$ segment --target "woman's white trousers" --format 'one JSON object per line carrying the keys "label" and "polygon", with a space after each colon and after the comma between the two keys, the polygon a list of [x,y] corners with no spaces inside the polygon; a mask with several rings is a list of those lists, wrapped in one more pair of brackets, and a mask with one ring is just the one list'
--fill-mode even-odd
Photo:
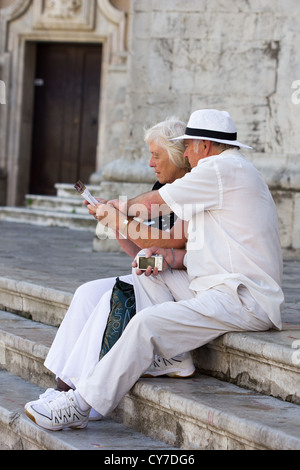
{"label": "woman's white trousers", "polygon": [[[89,282],[82,285],[76,290],[69,308],[62,322],[45,361],[45,366],[50,370],[58,377],[74,389],[75,387],[75,382],[90,375],[98,361],[102,343],[103,335],[105,330],[110,309],[110,300],[113,287],[117,278],[113,278],[101,279]],[[132,284],[132,275],[119,277],[122,281]]]}

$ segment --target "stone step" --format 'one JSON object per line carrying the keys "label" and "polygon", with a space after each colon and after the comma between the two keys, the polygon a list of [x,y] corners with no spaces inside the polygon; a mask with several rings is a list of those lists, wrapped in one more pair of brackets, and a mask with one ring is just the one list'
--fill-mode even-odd
{"label": "stone step", "polygon": [[109,418],[103,420],[90,422],[87,428],[82,430],[68,430],[61,432],[52,432],[41,429],[25,416],[23,405],[44,391],[44,389],[26,381],[5,371],[0,371],[0,380],[1,384],[0,395],[0,450],[98,450],[105,451],[112,450],[116,452],[132,449],[145,452],[149,450],[153,453],[170,451],[178,449],[165,443],[154,440],[128,427]]}
{"label": "stone step", "polygon": [[[253,449],[300,450],[300,406],[242,388],[209,376],[197,375],[189,379],[174,379],[168,378],[140,379],[112,414],[113,419],[127,427],[145,434],[150,438],[176,448],[221,450],[230,449]],[[1,436],[10,447],[62,449],[71,444],[75,448],[90,448],[94,445],[104,446],[102,439],[110,440],[115,437],[114,424],[110,421],[90,423],[86,430],[71,434],[73,445],[68,440],[70,434],[67,430],[60,433],[49,433],[39,429],[25,417],[23,407],[26,402],[37,397],[41,390],[31,385],[28,380],[40,381],[43,374],[42,362],[48,349],[42,343],[52,340],[55,331],[42,325],[33,325],[32,321],[1,311],[1,321],[2,329],[0,343],[2,350],[0,356],[2,367],[8,370],[0,372],[1,387],[0,398],[0,416]],[[87,433],[92,433],[92,442],[86,443]],[[127,439],[133,437],[127,429]],[[25,381],[19,375],[28,375]],[[42,390],[52,383],[46,382]],[[116,441],[110,444],[116,449]],[[11,391],[8,398],[7,390]],[[37,368],[34,362],[39,363]]]}
{"label": "stone step", "polygon": [[83,204],[83,200],[80,196],[70,197],[47,196],[41,195],[35,195],[27,194],[26,197],[26,207],[30,209],[35,209],[49,211],[62,212],[72,214],[80,214],[87,215],[87,208]]}
{"label": "stone step", "polygon": [[67,198],[61,198],[61,203],[58,197],[48,198],[42,196],[35,196],[30,203],[30,207],[0,207],[0,221],[13,222],[21,224],[29,224],[47,227],[64,227],[75,230],[87,230],[95,234],[92,244],[93,251],[98,252],[122,252],[122,249],[116,238],[115,234],[112,229],[106,227],[99,223],[89,214],[82,204],[81,200],[77,201],[75,197],[69,204]]}
{"label": "stone step", "polygon": [[42,286],[37,284],[24,281],[16,280],[10,278],[0,277],[0,308],[12,312],[17,313],[23,316],[44,324],[54,326],[59,326],[72,299],[73,293],[61,291],[57,289]]}
{"label": "stone step", "polygon": [[[206,448],[221,449],[226,448],[285,449],[300,449],[300,406],[286,402],[221,381],[213,377],[198,376],[187,380],[163,378],[140,380],[122,402],[113,414],[114,418],[158,440],[166,440],[167,444],[186,448]],[[11,313],[1,311],[0,316],[0,360],[3,369],[45,388],[54,385],[54,377],[44,368],[43,363],[57,330],[55,327],[42,324]],[[232,369],[237,356],[243,351],[244,362],[249,348],[249,336],[253,343],[251,352],[256,354],[256,368],[258,362],[274,368],[273,375],[281,383],[282,366],[278,368],[276,361],[281,360],[281,364],[290,361],[284,347],[284,337],[280,341],[273,339],[276,349],[272,348],[272,338],[265,333],[262,342],[255,333],[228,334],[223,337],[226,346],[231,346],[230,356]],[[226,336],[240,337],[238,352],[234,351],[233,339],[226,344]],[[252,356],[248,361],[252,366],[248,365],[248,372],[251,379],[254,360]],[[294,387],[299,382],[296,370]],[[262,364],[260,371],[264,380],[265,374]],[[201,362],[201,348],[196,354]],[[277,351],[278,359],[275,352],[279,342],[281,349]]]}
{"label": "stone step", "polygon": [[[72,229],[93,231],[95,234],[92,245],[93,251],[98,252],[122,252],[122,249],[116,239],[114,232],[110,229],[97,222],[87,211],[83,204],[83,199],[74,188],[74,184],[58,183],[55,186],[57,196],[48,196],[27,194],[25,198],[26,208],[20,207],[0,207],[0,220],[11,222],[24,223],[50,227],[48,226],[66,227]],[[109,181],[96,185],[85,185],[93,196],[108,199],[118,198],[120,196],[130,198],[134,197],[151,189],[151,185],[143,183],[126,183]]]}
{"label": "stone step", "polygon": [[300,327],[290,324],[284,324],[282,331],[271,330],[263,332],[228,333],[193,352],[193,357],[196,368],[201,372],[255,391],[300,405]]}
{"label": "stone step", "polygon": [[[83,200],[81,196],[79,196],[77,191],[74,189],[74,185],[73,184],[63,183],[56,183],[55,185],[56,193],[57,197],[62,198],[71,198]],[[94,197],[104,197],[103,192],[100,186],[101,185],[92,185],[86,184],[86,187]]]}
{"label": "stone step", "polygon": [[93,251],[98,252],[123,252],[119,244],[113,231],[99,223],[89,214],[82,204],[81,200],[77,201],[75,197],[69,204],[67,198],[61,198],[61,202],[55,197],[52,199],[39,196],[32,199],[31,207],[0,207],[0,221],[13,222],[20,224],[29,224],[47,227],[64,227],[75,230],[84,230],[89,231],[95,234],[92,244]]}
{"label": "stone step", "polygon": [[97,224],[96,220],[90,215],[62,212],[55,210],[51,211],[49,210],[33,209],[22,207],[0,207],[0,220],[19,223],[39,225],[42,226],[48,226],[66,227],[77,230],[86,230],[95,232]]}
{"label": "stone step", "polygon": [[55,380],[53,374],[44,367],[44,362],[57,331],[56,327],[33,321],[9,312],[0,311],[0,364],[1,368],[43,388],[55,387]]}
{"label": "stone step", "polygon": [[[115,233],[110,229],[97,222],[92,216],[88,214],[86,207],[83,204],[83,199],[74,189],[73,185],[67,184],[55,184],[58,196],[51,196],[27,194],[25,198],[26,207],[0,207],[0,220],[27,224],[31,224],[48,227],[54,226],[61,227],[65,227],[76,230],[88,230],[95,234],[92,244],[93,251],[98,252],[122,252],[122,249],[116,239]],[[116,197],[118,187],[113,184],[105,185],[105,196],[103,193],[103,189],[98,186],[88,185],[87,188],[92,192],[95,197],[104,197],[108,199]],[[133,190],[133,195],[137,194]]]}
{"label": "stone step", "polygon": [[[300,391],[299,382],[300,372],[299,361],[300,330],[299,326],[285,323],[283,331],[228,333],[193,352],[194,362],[199,371],[253,390],[300,404]],[[31,283],[0,277],[0,308],[16,313],[51,326],[59,326],[72,299],[72,294]]]}
{"label": "stone step", "polygon": [[[114,199],[120,196],[130,198],[132,198],[140,194],[145,192],[150,191],[154,183],[136,183],[132,182],[128,183],[120,181],[103,181],[97,185],[90,184],[86,184],[87,188],[93,196],[102,198],[107,199]],[[58,197],[71,197],[78,196],[72,184],[60,183],[55,184],[56,193]]]}
{"label": "stone step", "polygon": [[126,395],[121,406],[116,409],[116,415],[121,418],[123,423],[158,439],[167,439],[168,442],[186,449],[225,450],[249,450],[253,449],[270,450],[283,450],[300,449],[300,406],[236,386],[209,376],[197,375],[190,379],[172,379],[168,378],[142,379],[137,382],[130,393]]}
{"label": "stone step", "polygon": [[[297,325],[285,324],[282,331],[228,333],[193,352],[193,357],[197,370],[246,388],[298,404],[300,404],[300,390],[299,386],[300,368],[299,348],[300,342],[300,329]],[[36,321],[45,334],[46,325],[54,327],[59,326],[72,299],[72,294],[21,281],[17,281],[0,277],[0,308],[10,312],[14,312]],[[49,329],[50,338],[45,346],[51,344],[54,336],[53,330]],[[20,324],[25,321],[22,317],[15,316],[13,324],[19,319]],[[32,332],[38,331],[32,327]]]}

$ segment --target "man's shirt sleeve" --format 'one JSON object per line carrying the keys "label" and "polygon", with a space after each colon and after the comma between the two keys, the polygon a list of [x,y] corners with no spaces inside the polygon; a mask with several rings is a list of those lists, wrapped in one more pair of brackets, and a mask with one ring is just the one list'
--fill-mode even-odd
{"label": "man's shirt sleeve", "polygon": [[223,200],[223,187],[220,169],[214,158],[213,161],[205,163],[200,162],[196,168],[194,168],[182,178],[176,180],[171,184],[167,184],[159,190],[160,195],[166,203],[178,217],[188,222],[196,213],[208,210],[214,210],[221,209]]}

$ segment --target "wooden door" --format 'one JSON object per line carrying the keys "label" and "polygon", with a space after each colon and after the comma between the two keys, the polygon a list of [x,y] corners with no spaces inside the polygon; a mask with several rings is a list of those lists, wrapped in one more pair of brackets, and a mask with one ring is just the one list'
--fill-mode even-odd
{"label": "wooden door", "polygon": [[77,45],[79,44],[39,43],[37,47],[35,82],[35,94],[31,167],[30,190],[31,194],[44,194],[51,195],[55,194],[54,183],[74,183],[79,179],[87,183],[89,177],[95,170],[96,153],[98,130],[98,117],[100,86],[101,56],[101,46],[91,44]]}

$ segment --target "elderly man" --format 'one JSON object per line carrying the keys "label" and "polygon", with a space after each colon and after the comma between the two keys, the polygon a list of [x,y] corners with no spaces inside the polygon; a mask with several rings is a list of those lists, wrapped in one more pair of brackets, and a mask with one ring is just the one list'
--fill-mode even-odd
{"label": "elderly man", "polygon": [[[135,204],[142,205],[153,215],[154,207],[161,212],[172,211],[188,224],[188,238],[186,250],[149,248],[147,255],[160,253],[165,257],[164,270],[160,273],[149,267],[143,275],[138,270],[134,276],[137,312],[114,347],[97,365],[89,378],[76,384],[76,390],[61,394],[55,400],[26,408],[27,415],[42,427],[53,430],[69,427],[86,427],[91,406],[104,415],[109,414],[139,378],[149,368],[162,365],[153,362],[155,355],[170,358],[202,346],[225,332],[246,330],[261,331],[281,327],[281,310],[283,303],[281,284],[282,259],[275,206],[267,186],[254,166],[241,155],[239,148],[247,146],[237,141],[235,124],[227,112],[215,110],[198,110],[191,115],[183,139],[186,147],[185,155],[193,169],[190,173],[157,191],[143,194],[129,201],[127,207],[128,213]],[[109,220],[108,214],[113,214],[116,208],[108,206],[106,214],[102,206],[97,209],[98,220]],[[124,233],[129,229],[130,221],[122,216],[114,228]]]}

